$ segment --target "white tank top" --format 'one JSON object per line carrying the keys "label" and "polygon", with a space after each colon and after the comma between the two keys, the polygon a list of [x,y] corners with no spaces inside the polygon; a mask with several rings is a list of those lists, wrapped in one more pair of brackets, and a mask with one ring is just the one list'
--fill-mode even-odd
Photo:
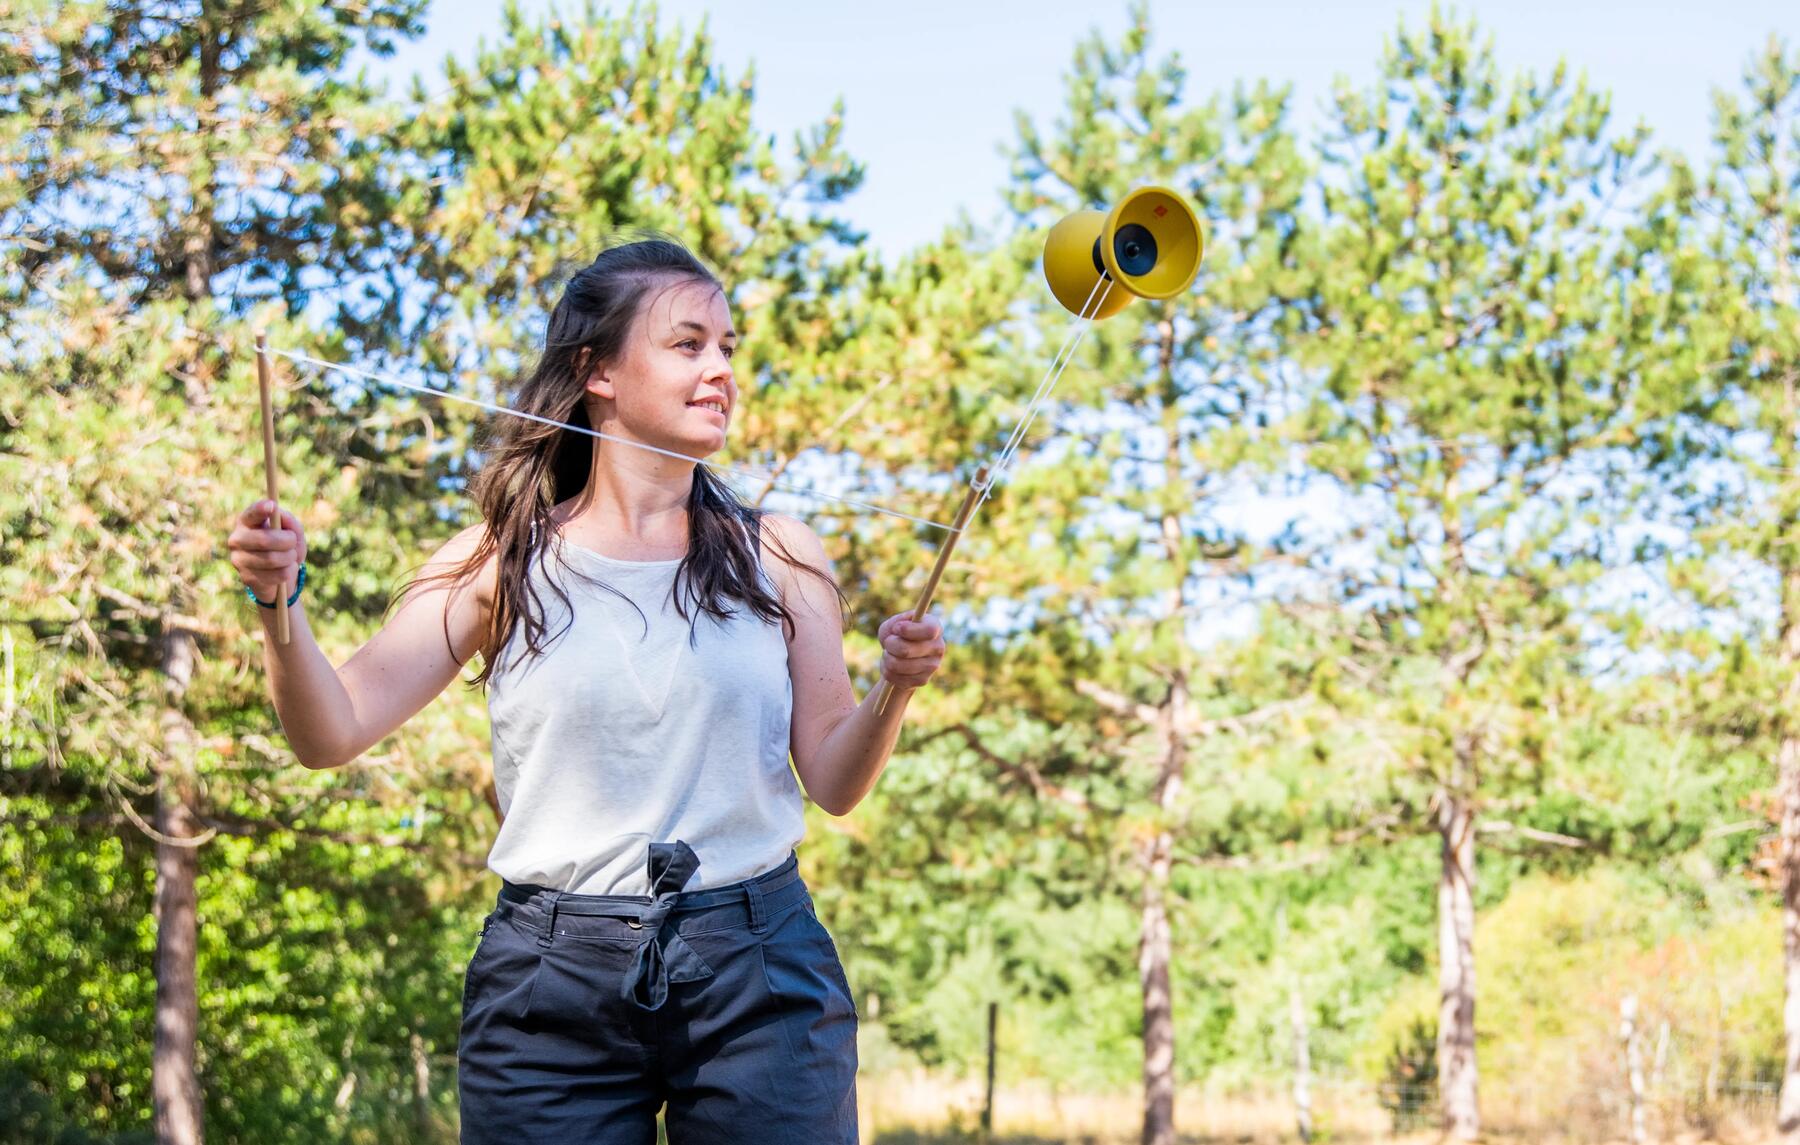
{"label": "white tank top", "polygon": [[[507,881],[587,894],[651,894],[646,871],[649,843],[686,841],[701,860],[687,891],[745,880],[780,865],[804,835],[802,797],[789,763],[792,693],[784,631],[734,601],[735,617],[723,623],[701,613],[694,628],[675,611],[672,590],[679,561],[617,561],[552,535],[551,551],[533,557],[526,576],[546,620],[544,652],[527,657],[522,623],[500,651],[487,690],[495,782],[503,821],[488,859],[488,867]],[[550,577],[570,596],[567,608],[547,585]],[[557,567],[559,552],[576,573]],[[596,578],[632,601],[588,581]]]}

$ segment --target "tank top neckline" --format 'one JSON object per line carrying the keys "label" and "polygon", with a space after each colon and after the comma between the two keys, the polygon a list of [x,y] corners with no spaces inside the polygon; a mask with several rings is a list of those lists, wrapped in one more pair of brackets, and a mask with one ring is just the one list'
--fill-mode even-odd
{"label": "tank top neckline", "polygon": [[652,561],[635,561],[611,557],[569,540],[557,529],[551,533],[555,542],[565,549],[606,564],[631,568],[672,568],[681,564],[685,557]]}

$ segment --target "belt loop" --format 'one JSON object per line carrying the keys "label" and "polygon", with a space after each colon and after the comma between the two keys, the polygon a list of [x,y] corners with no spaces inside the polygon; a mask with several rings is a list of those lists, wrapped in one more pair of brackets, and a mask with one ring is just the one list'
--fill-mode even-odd
{"label": "belt loop", "polygon": [[542,934],[538,937],[537,944],[541,947],[551,947],[554,938],[557,912],[562,892],[555,892],[550,899],[547,925]]}
{"label": "belt loop", "polygon": [[765,933],[767,929],[762,888],[757,881],[751,880],[745,884],[750,920],[750,932],[756,934]]}

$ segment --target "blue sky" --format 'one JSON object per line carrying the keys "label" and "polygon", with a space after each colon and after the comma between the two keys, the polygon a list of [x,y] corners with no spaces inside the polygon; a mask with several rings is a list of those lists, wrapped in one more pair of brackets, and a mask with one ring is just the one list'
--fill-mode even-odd
{"label": "blue sky", "polygon": [[[662,19],[692,26],[708,18],[720,61],[735,75],[753,60],[758,72],[756,123],[783,138],[824,116],[838,95],[846,100],[846,147],[867,166],[867,178],[844,212],[884,253],[897,254],[932,238],[963,209],[981,223],[995,218],[1007,166],[997,149],[1012,137],[1015,108],[1047,124],[1060,112],[1061,82],[1076,42],[1095,26],[1114,34],[1126,24],[1126,6],[1039,0],[911,0],[907,3],[663,1]],[[1563,56],[1615,96],[1615,111],[1626,120],[1646,119],[1663,141],[1697,154],[1706,148],[1712,88],[1736,86],[1746,59],[1772,32],[1800,46],[1800,4],[1749,0],[1625,3],[1489,0],[1456,8],[1474,14],[1491,34],[1503,67],[1546,69]],[[1151,5],[1156,50],[1180,52],[1195,96],[1261,77],[1293,83],[1301,125],[1313,125],[1335,75],[1366,83],[1400,15],[1416,23],[1430,10],[1428,0],[1316,3],[1180,3],[1158,0]],[[499,5],[492,0],[436,0],[427,16],[428,32],[371,69],[398,82],[415,72],[437,77],[447,55],[469,59],[479,39],[499,35]],[[523,0],[530,11],[546,8],[545,0]]]}

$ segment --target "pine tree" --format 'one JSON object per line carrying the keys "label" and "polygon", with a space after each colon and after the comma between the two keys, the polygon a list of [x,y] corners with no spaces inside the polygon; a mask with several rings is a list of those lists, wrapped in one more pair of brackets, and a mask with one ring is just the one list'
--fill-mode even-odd
{"label": "pine tree", "polygon": [[[243,801],[274,769],[239,756],[239,712],[261,706],[239,673],[256,661],[237,590],[215,551],[225,522],[255,495],[244,460],[254,457],[240,324],[265,297],[296,311],[305,292],[301,267],[338,281],[375,271],[385,242],[357,213],[384,200],[382,151],[357,138],[351,120],[371,92],[339,74],[354,47],[380,52],[418,29],[416,0],[284,9],[211,1],[185,4],[27,4],[12,17],[0,111],[0,216],[20,251],[6,275],[6,442],[22,476],[4,507],[9,592],[39,643],[28,654],[47,712],[28,738],[28,764],[9,773],[9,785],[114,824],[127,817],[155,842],[154,1126],[159,1141],[200,1141],[204,1116],[197,1060],[198,885],[206,843],[222,833],[258,830]],[[290,479],[330,488],[319,472],[345,450],[340,431],[325,452],[302,440],[283,453]],[[334,593],[330,572],[312,584],[313,600]]]}
{"label": "pine tree", "polygon": [[1548,75],[1505,78],[1475,26],[1434,11],[1421,27],[1399,27],[1371,89],[1337,88],[1320,181],[1326,231],[1311,319],[1316,331],[1298,353],[1323,379],[1298,422],[1310,465],[1344,492],[1354,524],[1327,544],[1373,543],[1373,572],[1346,571],[1340,596],[1363,622],[1362,646],[1374,650],[1370,719],[1389,728],[1393,790],[1402,805],[1431,818],[1440,841],[1438,1078],[1445,1131],[1462,1140],[1478,1136],[1474,935],[1476,838],[1483,814],[1556,764],[1552,719],[1581,689],[1588,588],[1604,568],[1618,502],[1606,452],[1636,441],[1631,394],[1650,347],[1633,339],[1636,302],[1651,292],[1620,238],[1616,208],[1647,192],[1654,165],[1641,158],[1646,131],[1612,133],[1606,98],[1559,65]]}
{"label": "pine tree", "polygon": [[[1136,186],[1166,185],[1189,199],[1202,219],[1210,245],[1192,291],[1166,302],[1135,301],[1121,315],[1095,324],[975,533],[983,599],[1015,618],[980,651],[981,705],[1040,730],[1026,757],[995,750],[1006,721],[967,717],[963,734],[972,749],[1031,779],[1030,788],[1083,809],[1106,857],[1124,862],[1112,892],[1132,896],[1138,920],[1137,964],[1142,1016],[1145,1145],[1168,1145],[1175,1140],[1176,1041],[1172,977],[1171,878],[1177,865],[1195,860],[1184,825],[1195,811],[1189,785],[1219,739],[1263,734],[1264,725],[1284,726],[1305,703],[1305,678],[1287,678],[1259,697],[1233,686],[1241,667],[1205,629],[1221,600],[1248,601],[1252,579],[1279,546],[1273,536],[1252,537],[1223,504],[1254,486],[1270,445],[1257,429],[1270,418],[1269,360],[1258,343],[1288,312],[1279,304],[1283,285],[1297,286],[1298,210],[1307,169],[1287,126],[1286,93],[1263,85],[1201,102],[1186,101],[1187,69],[1178,55],[1152,56],[1148,9],[1139,5],[1116,44],[1096,34],[1079,45],[1066,85],[1065,117],[1048,133],[1021,116],[1010,199],[1034,260],[1041,254],[1044,228],[1075,208],[1108,208]],[[1070,321],[1039,283],[1034,328],[1018,345],[1023,400]]]}

